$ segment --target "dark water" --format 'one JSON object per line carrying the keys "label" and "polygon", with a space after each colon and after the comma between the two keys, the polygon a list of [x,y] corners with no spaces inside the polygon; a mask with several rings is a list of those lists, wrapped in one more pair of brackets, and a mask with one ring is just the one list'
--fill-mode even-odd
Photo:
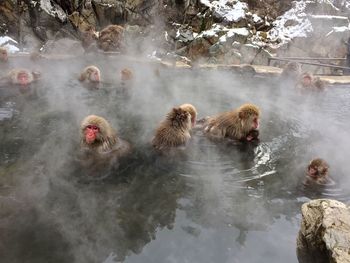
{"label": "dark water", "polygon": [[[285,83],[275,79],[251,78],[245,79],[228,72],[171,70],[159,67],[160,77],[154,73],[157,66],[123,61],[105,57],[92,57],[79,61],[54,61],[31,64],[26,61],[18,62],[42,71],[44,78],[30,88],[34,91],[28,95],[6,86],[0,89],[0,254],[1,262],[105,262],[282,262],[297,262],[295,250],[296,238],[300,224],[300,205],[312,198],[330,198],[348,202],[350,181],[347,176],[350,139],[348,135],[350,107],[350,88],[345,86],[331,87],[324,93],[298,94]],[[237,107],[246,101],[258,104],[262,112],[260,142],[251,144],[233,143],[214,144],[199,133],[195,133],[184,157],[167,159],[155,156],[149,146],[154,129],[171,107],[185,103],[193,103],[202,117]],[[79,122],[90,113],[104,116],[117,129],[120,136],[134,144],[134,154],[117,171],[90,177],[76,165],[75,159],[79,143]],[[329,163],[334,184],[313,189],[303,186],[304,173],[309,161],[315,157],[324,157]],[[93,62],[101,67],[105,82],[98,91],[86,91],[75,79],[81,68]],[[119,72],[125,65],[135,70],[135,79],[130,94],[119,93]]]}

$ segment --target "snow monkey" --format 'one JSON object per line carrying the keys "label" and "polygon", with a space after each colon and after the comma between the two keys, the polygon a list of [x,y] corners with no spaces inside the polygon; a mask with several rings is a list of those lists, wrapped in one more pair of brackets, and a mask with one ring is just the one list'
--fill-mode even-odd
{"label": "snow monkey", "polygon": [[329,179],[328,174],[329,167],[328,163],[324,160],[320,158],[316,158],[311,161],[307,168],[307,180],[310,181],[315,182],[319,184],[323,184],[327,183]]}
{"label": "snow monkey", "polygon": [[[86,83],[95,84],[99,84],[101,80],[101,75],[100,71],[96,66],[90,65],[83,69],[83,70],[80,75],[79,80],[80,81]],[[98,88],[98,86],[95,87]]]}
{"label": "snow monkey", "polygon": [[120,51],[122,48],[122,44],[124,29],[122,26],[116,25],[109,25],[99,32],[99,36],[97,41],[98,47],[104,51]]}
{"label": "snow monkey", "polygon": [[0,47],[0,62],[7,62],[8,60],[8,52],[6,48],[2,47]]}
{"label": "snow monkey", "polygon": [[293,61],[292,62],[288,62],[284,68],[281,74],[281,76],[282,78],[292,80],[297,81],[301,75],[302,71],[301,68],[301,64],[297,62]]}
{"label": "snow monkey", "polygon": [[1,78],[3,80],[14,85],[19,85],[25,87],[27,86],[34,81],[40,79],[41,75],[41,73],[37,71],[32,71],[32,72],[26,69],[14,68],[16,69],[13,69],[5,76]]}
{"label": "snow monkey", "polygon": [[190,113],[191,117],[191,120],[192,128],[196,125],[197,111],[195,107],[191,104],[186,104],[188,103],[184,104],[183,104],[179,106],[181,109],[189,113]]}
{"label": "snow monkey", "polygon": [[216,116],[207,118],[204,124],[204,131],[206,135],[210,138],[215,139],[221,139],[225,138],[236,139],[240,140],[243,139],[254,139],[250,137],[252,136],[247,137],[250,131],[259,129],[259,123],[260,111],[258,107],[252,104],[244,104],[237,109],[222,113]]}
{"label": "snow monkey", "polygon": [[131,147],[129,143],[118,137],[116,132],[110,125],[107,120],[101,117],[94,115],[88,115],[81,123],[80,129],[81,139],[81,148],[89,153],[91,153],[98,157],[108,158],[109,157],[122,157],[126,155],[131,152]]}
{"label": "snow monkey", "polygon": [[187,111],[179,107],[172,109],[167,115],[165,119],[161,122],[159,126],[156,130],[155,135],[152,141],[152,144],[155,149],[159,151],[167,151],[173,148],[181,146],[185,146],[188,141],[191,137],[190,132],[192,126],[191,123],[191,114]]}
{"label": "snow monkey", "polygon": [[297,88],[308,90],[319,91],[323,91],[325,88],[325,82],[323,81],[318,77],[316,77],[312,74],[308,72],[306,72],[301,75],[298,85],[297,83]]}

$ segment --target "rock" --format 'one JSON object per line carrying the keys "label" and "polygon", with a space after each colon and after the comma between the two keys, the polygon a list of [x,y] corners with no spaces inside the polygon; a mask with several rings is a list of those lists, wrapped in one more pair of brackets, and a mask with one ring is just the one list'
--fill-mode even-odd
{"label": "rock", "polygon": [[242,63],[247,64],[251,64],[254,60],[259,52],[260,52],[261,49],[262,48],[256,45],[250,44],[246,44],[241,46],[240,52],[242,55]]}
{"label": "rock", "polygon": [[319,199],[317,200],[313,200],[302,205],[302,219],[301,226],[297,240],[297,254],[299,263],[321,263],[325,262],[338,263],[350,263],[350,208],[338,201],[326,199]]}

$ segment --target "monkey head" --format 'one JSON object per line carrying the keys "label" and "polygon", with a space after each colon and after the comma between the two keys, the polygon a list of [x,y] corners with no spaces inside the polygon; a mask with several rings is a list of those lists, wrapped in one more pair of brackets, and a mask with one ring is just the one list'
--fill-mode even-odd
{"label": "monkey head", "polygon": [[26,69],[12,69],[9,74],[12,84],[17,84],[23,87],[25,87],[31,83],[34,79],[32,72]]}
{"label": "monkey head", "polygon": [[313,75],[310,73],[304,73],[301,78],[301,83],[304,88],[308,88],[312,87],[313,79]]}
{"label": "monkey head", "polygon": [[8,52],[6,48],[0,47],[0,61],[3,62],[7,62],[8,60]]}
{"label": "monkey head", "polygon": [[79,78],[80,81],[87,81],[93,83],[99,83],[101,79],[101,74],[99,69],[95,66],[91,65],[91,66],[86,67],[82,72]]}
{"label": "monkey head", "polygon": [[307,171],[307,175],[313,179],[318,180],[316,179],[325,178],[328,176],[328,172],[329,166],[327,162],[320,158],[316,158],[318,159],[313,159],[308,166]]}
{"label": "monkey head", "polygon": [[241,124],[244,130],[248,131],[255,130],[259,129],[259,123],[260,111],[258,107],[252,104],[244,104],[238,108],[238,116],[241,122]]}
{"label": "monkey head", "polygon": [[81,136],[82,142],[86,144],[87,145],[99,145],[112,138],[116,138],[116,134],[110,126],[107,120],[101,117],[94,115],[89,115],[82,121],[81,126]]}
{"label": "monkey head", "polygon": [[133,73],[129,68],[125,68],[121,70],[121,80],[124,81],[128,81],[133,79]]}
{"label": "monkey head", "polygon": [[187,130],[190,130],[192,126],[191,123],[191,117],[190,113],[178,107],[179,108],[174,108],[168,113],[167,118],[172,124],[174,127]]}
{"label": "monkey head", "polygon": [[179,106],[181,109],[189,113],[191,117],[191,122],[193,128],[196,124],[197,111],[195,107],[191,104],[183,104]]}

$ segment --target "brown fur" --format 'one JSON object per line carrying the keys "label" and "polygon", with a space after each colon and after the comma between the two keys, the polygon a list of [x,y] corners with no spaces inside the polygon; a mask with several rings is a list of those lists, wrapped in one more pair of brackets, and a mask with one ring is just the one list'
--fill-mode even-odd
{"label": "brown fur", "polygon": [[97,43],[99,48],[105,51],[120,51],[122,47],[122,43],[124,31],[124,27],[117,25],[110,25],[100,31],[99,36]]}
{"label": "brown fur", "polygon": [[229,138],[234,139],[244,139],[253,128],[252,127],[253,121],[255,117],[259,119],[260,111],[258,107],[252,104],[245,104],[238,108],[238,109],[227,112],[222,113],[214,117],[210,117],[206,119],[206,123],[204,125],[204,131],[210,138],[217,139]]}
{"label": "brown fur", "polygon": [[84,30],[81,34],[81,39],[83,48],[86,50],[87,50],[95,43],[98,38],[98,34],[93,26],[90,26]]}
{"label": "brown fur", "polygon": [[157,129],[154,137],[152,141],[152,145],[158,150],[164,150],[169,149],[175,147],[186,145],[187,141],[190,139],[191,121],[191,115],[186,111],[180,108],[173,108],[167,115],[165,120],[161,122],[161,123]]}
{"label": "brown fur", "polygon": [[133,79],[133,73],[129,68],[125,68],[121,70],[121,80],[124,81],[128,81]]}
{"label": "brown fur", "polygon": [[191,104],[185,103],[187,104],[183,104],[179,106],[181,109],[189,113],[190,113],[191,117],[191,121],[193,127],[194,126],[196,122],[197,115],[197,111],[195,107]]}
{"label": "brown fur", "polygon": [[85,81],[92,82],[90,76],[93,72],[97,71],[101,77],[100,71],[96,66],[92,65],[90,65],[83,69],[83,70],[80,75],[79,80],[80,81],[84,82]]}
{"label": "brown fur", "polygon": [[6,48],[2,47],[0,47],[0,62],[7,62],[8,60],[8,52]]}
{"label": "brown fur", "polygon": [[[326,183],[328,180],[328,173],[329,167],[328,163],[324,160],[320,158],[315,158],[317,159],[313,159],[308,166],[307,171],[308,179],[321,184]],[[315,172],[312,176],[310,169],[314,169],[316,171]]]}
{"label": "brown fur", "polygon": [[[315,77],[312,73],[306,72],[301,75],[298,85],[297,83],[297,88],[302,89],[314,91],[323,91],[325,88],[326,82],[321,80],[319,77]],[[305,77],[306,78],[310,80],[310,82],[309,84],[304,82]]]}
{"label": "brown fur", "polygon": [[16,68],[10,71],[5,78],[11,83],[14,84],[20,84],[18,80],[18,74],[23,73],[27,74],[28,78],[28,84],[29,84],[38,79],[39,79],[41,74],[38,72],[34,72],[34,73],[26,69],[22,69]]}
{"label": "brown fur", "polygon": [[302,72],[301,68],[301,64],[293,61],[294,62],[288,62],[284,68],[281,74],[281,77],[285,79],[289,79],[297,81],[300,76]]}
{"label": "brown fur", "polygon": [[[104,118],[94,115],[88,115],[82,122],[80,127],[81,133],[81,145],[88,148],[93,149],[98,152],[106,152],[112,150],[115,145],[117,144],[118,140],[117,134],[116,132]],[[96,139],[96,143],[90,144],[86,143],[84,133],[85,130],[88,125],[95,125],[100,128],[100,132]]]}

